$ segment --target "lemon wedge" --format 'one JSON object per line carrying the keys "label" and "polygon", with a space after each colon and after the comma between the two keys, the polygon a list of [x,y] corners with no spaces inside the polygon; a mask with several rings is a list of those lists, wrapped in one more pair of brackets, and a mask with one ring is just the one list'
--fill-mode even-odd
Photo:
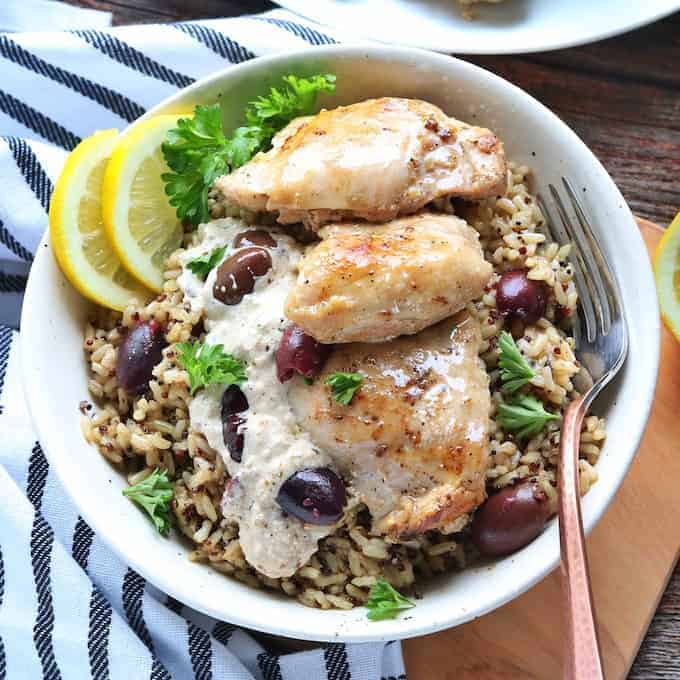
{"label": "lemon wedge", "polygon": [[657,248],[654,259],[654,267],[657,290],[663,320],[676,339],[680,342],[680,214],[679,212],[666,231]]}
{"label": "lemon wedge", "polygon": [[165,115],[151,118],[138,124],[121,136],[111,155],[103,180],[102,210],[106,233],[116,253],[127,270],[140,282],[158,293],[163,285],[163,265],[168,256],[181,245],[183,229],[173,207],[169,204],[161,176],[168,168],[161,151],[161,146],[169,129],[174,127],[179,116]]}
{"label": "lemon wedge", "polygon": [[141,303],[150,297],[150,291],[141,286],[123,267],[106,237],[102,218],[101,191],[106,165],[118,138],[118,130],[105,130],[98,132],[81,142],[69,155],[54,188],[49,211],[49,224],[52,247],[60,267],[73,286],[82,294],[100,305],[122,311],[135,298]]}

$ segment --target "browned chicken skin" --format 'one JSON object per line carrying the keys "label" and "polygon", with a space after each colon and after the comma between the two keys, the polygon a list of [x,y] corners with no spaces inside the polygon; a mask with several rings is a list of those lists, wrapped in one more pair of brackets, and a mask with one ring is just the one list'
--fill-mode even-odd
{"label": "browned chicken skin", "polygon": [[488,129],[475,127],[447,116],[437,106],[418,100],[382,97],[322,112],[315,116],[296,120],[278,134],[270,151],[256,155],[252,160],[231,174],[218,179],[216,184],[229,202],[251,210],[277,212],[280,223],[304,222],[309,228],[316,229],[326,223],[358,218],[376,222],[388,221],[401,214],[413,214],[437,198],[455,196],[473,200],[504,193],[506,185],[506,161],[502,142]]}
{"label": "browned chicken skin", "polygon": [[427,213],[400,218],[383,225],[359,223],[325,227],[320,233],[323,240],[309,249],[299,265],[298,280],[287,297],[285,315],[317,340],[324,343],[357,342],[380,342],[405,334],[413,334],[459,311],[470,301],[480,296],[492,273],[492,267],[484,259],[477,232],[460,219],[450,215]]}
{"label": "browned chicken skin", "polygon": [[[459,530],[464,518],[485,499],[485,473],[487,461],[490,400],[487,374],[478,355],[481,336],[478,322],[464,312],[414,336],[407,336],[382,344],[350,344],[337,347],[327,363],[321,376],[310,386],[299,380],[291,387],[290,400],[301,426],[309,431],[315,444],[330,454],[342,472],[351,478],[361,501],[370,509],[376,531],[401,539],[433,529],[448,532]],[[348,407],[335,403],[324,383],[325,376],[336,371],[360,372],[365,379]]]}

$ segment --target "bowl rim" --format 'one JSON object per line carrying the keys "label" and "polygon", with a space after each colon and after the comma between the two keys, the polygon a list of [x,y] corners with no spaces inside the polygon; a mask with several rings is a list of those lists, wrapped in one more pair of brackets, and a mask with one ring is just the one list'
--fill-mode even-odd
{"label": "bowl rim", "polygon": [[[408,638],[427,634],[466,623],[511,601],[535,585],[554,569],[559,561],[559,549],[548,559],[543,559],[535,570],[509,588],[487,600],[485,606],[468,610],[455,617],[437,616],[435,620],[417,623],[403,618],[357,632],[342,624],[340,615],[335,612],[323,612],[325,616],[336,616],[339,622],[333,635],[303,628],[286,620],[271,621],[266,615],[257,615],[255,622],[251,617],[255,612],[229,612],[227,617],[224,609],[203,599],[199,602],[177,584],[169,570],[157,572],[146,566],[143,550],[138,553],[121,541],[119,532],[114,531],[87,507],[77,504],[72,481],[60,467],[59,444],[49,444],[52,437],[35,411],[31,393],[37,386],[32,381],[30,337],[39,330],[37,326],[39,314],[33,312],[33,298],[39,303],[37,277],[34,273],[35,262],[27,284],[21,319],[20,349],[22,382],[29,412],[48,460],[77,509],[105,543],[119,558],[162,591],[189,606],[216,618],[243,627],[292,638],[319,641],[369,642]],[[567,135],[571,143],[580,146],[590,157],[592,162],[607,179],[614,196],[625,208],[632,222],[633,216],[615,184],[597,158],[570,128],[545,106],[515,85],[482,68],[459,59],[414,48],[383,46],[332,45],[298,50],[262,57],[221,70],[168,97],[130,125],[127,129],[171,106],[191,93],[205,89],[238,72],[241,79],[246,80],[250,71],[259,72],[281,60],[299,60],[328,56],[362,56],[369,58],[424,59],[435,68],[449,66],[452,61],[461,69],[493,82],[498,86],[512,89],[513,95],[529,101],[531,105],[540,109]],[[612,502],[634,457],[648,421],[658,374],[660,350],[660,320],[657,315],[656,321],[648,331],[656,337],[655,348],[651,363],[654,369],[642,391],[637,402],[635,435],[631,438],[626,457],[608,478],[610,487],[601,505],[585,517],[585,531],[589,533]],[[36,261],[39,267],[45,257],[51,257],[48,230],[41,241]],[[267,591],[251,589],[257,601],[266,603],[273,595]],[[651,266],[647,273],[651,282]],[[640,233],[636,235],[642,245]]]}

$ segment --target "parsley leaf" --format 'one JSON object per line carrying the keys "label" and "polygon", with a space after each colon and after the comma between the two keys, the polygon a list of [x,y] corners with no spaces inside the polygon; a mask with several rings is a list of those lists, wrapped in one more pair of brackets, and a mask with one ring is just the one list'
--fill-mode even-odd
{"label": "parsley leaf", "polygon": [[283,86],[270,88],[269,94],[249,103],[245,112],[245,126],[236,128],[228,138],[222,130],[220,105],[196,106],[193,116],[178,119],[176,127],[168,131],[162,152],[170,171],[162,175],[166,193],[179,218],[195,225],[209,220],[208,190],[217,177],[226,174],[246,163],[258,151],[269,149],[273,136],[295,118],[313,113],[318,92],[332,92],[335,88],[335,76],[330,74],[301,78],[291,75],[283,77]]}
{"label": "parsley leaf", "polygon": [[219,175],[229,173],[228,141],[222,130],[220,104],[215,104],[210,106],[196,106],[192,117],[178,119],[176,127],[168,131],[161,149],[170,171],[161,175],[170,204],[176,209],[177,216],[194,224],[207,221],[209,217],[207,199],[209,186]]}
{"label": "parsley leaf", "polygon": [[200,388],[215,383],[229,385],[234,384],[241,385],[246,380],[245,367],[244,363],[233,356],[224,352],[221,344],[214,345],[198,342],[191,343],[184,342],[177,345],[178,355],[178,360],[187,371],[189,375],[190,389],[192,395]]}
{"label": "parsley leaf", "polygon": [[373,621],[395,618],[401,610],[412,608],[416,605],[410,600],[402,595],[389,584],[385,579],[381,577],[373,585],[370,590],[368,599],[365,605],[368,610],[367,618]]}
{"label": "parsley leaf", "polygon": [[161,535],[167,536],[170,528],[170,502],[173,496],[173,484],[168,480],[167,472],[156,469],[152,474],[142,481],[121,491],[125,496],[145,510]]}
{"label": "parsley leaf", "polygon": [[269,95],[260,97],[256,100],[249,103],[245,113],[246,122],[249,127],[258,127],[265,128],[268,136],[267,145],[276,132],[284,127],[295,118],[313,113],[317,94],[324,91],[331,92],[335,90],[335,75],[329,74],[319,74],[306,78],[299,78],[294,75],[283,76],[284,85],[280,88],[271,87]]}
{"label": "parsley leaf", "polygon": [[518,438],[523,438],[535,435],[541,431],[549,421],[560,419],[559,415],[545,410],[542,402],[530,395],[515,395],[510,401],[499,404],[498,409],[498,420],[505,430],[515,433]]}
{"label": "parsley leaf", "polygon": [[325,384],[330,386],[333,398],[339,403],[343,405],[348,405],[352,400],[355,393],[361,385],[363,378],[361,374],[344,372],[333,372],[325,379]]}
{"label": "parsley leaf", "polygon": [[501,370],[501,379],[503,383],[503,390],[510,393],[515,392],[532,379],[535,374],[522,355],[510,333],[502,330],[499,340],[499,344],[500,354],[498,364]]}
{"label": "parsley leaf", "polygon": [[210,252],[202,255],[186,263],[186,265],[190,271],[203,280],[205,280],[212,269],[220,262],[226,251],[227,245],[222,247],[217,247]]}

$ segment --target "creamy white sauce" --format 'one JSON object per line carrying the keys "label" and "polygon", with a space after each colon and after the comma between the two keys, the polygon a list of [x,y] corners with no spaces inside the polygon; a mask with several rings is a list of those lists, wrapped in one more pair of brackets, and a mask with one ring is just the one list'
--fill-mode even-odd
{"label": "creamy white sauce", "polygon": [[[194,309],[199,308],[205,310],[206,343],[222,344],[225,351],[246,362],[247,381],[241,386],[250,407],[243,415],[246,419],[242,462],[233,461],[223,440],[221,410],[222,385],[212,385],[198,393],[189,406],[192,427],[205,435],[209,443],[222,457],[233,482],[228,484],[222,502],[223,516],[239,525],[240,541],[246,560],[263,574],[272,577],[290,576],[306,562],[317,549],[318,540],[332,531],[334,527],[308,525],[283,513],[276,500],[281,483],[296,471],[306,467],[325,467],[331,462],[327,455],[314,447],[308,434],[300,429],[288,401],[289,382],[282,384],[277,379],[274,355],[287,322],[283,314],[284,300],[297,275],[297,264],[304,248],[293,239],[275,230],[270,230],[277,243],[277,248],[268,248],[273,266],[266,275],[257,279],[253,292],[244,296],[240,303],[229,306],[215,299],[212,292],[218,267],[214,268],[204,283],[186,268],[177,281]],[[198,243],[181,256],[183,264],[219,246],[228,245],[224,260],[234,253],[232,242],[236,234],[254,227],[232,217],[199,226]]]}

